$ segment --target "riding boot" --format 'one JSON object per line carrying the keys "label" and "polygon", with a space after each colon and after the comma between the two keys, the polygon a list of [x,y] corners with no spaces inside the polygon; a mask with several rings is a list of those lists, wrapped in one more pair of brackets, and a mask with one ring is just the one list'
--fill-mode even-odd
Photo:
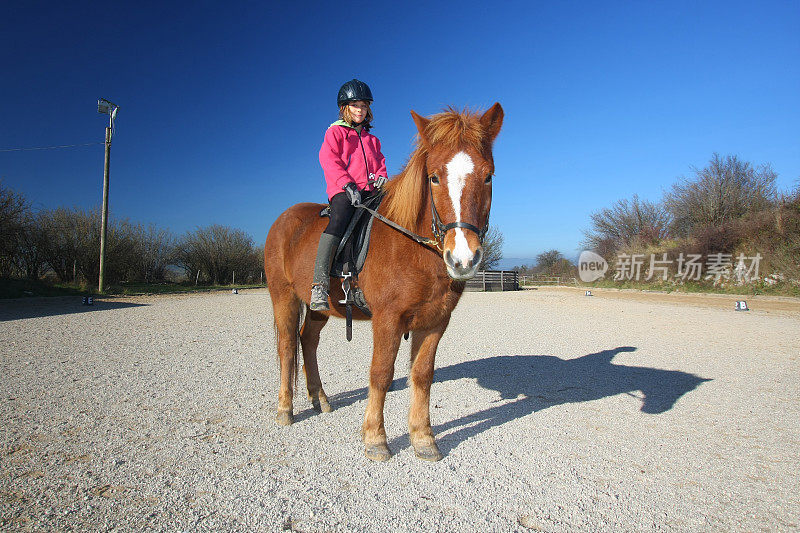
{"label": "riding boot", "polygon": [[319,243],[316,258],[310,303],[310,309],[314,311],[322,311],[330,309],[328,301],[330,286],[330,271],[336,250],[341,238],[322,232]]}

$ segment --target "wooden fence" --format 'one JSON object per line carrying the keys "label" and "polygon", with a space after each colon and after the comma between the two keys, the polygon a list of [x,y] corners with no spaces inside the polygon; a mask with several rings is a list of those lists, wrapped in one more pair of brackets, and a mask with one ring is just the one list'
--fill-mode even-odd
{"label": "wooden fence", "polygon": [[467,281],[465,290],[470,291],[512,291],[519,290],[519,274],[515,271],[479,271],[474,278]]}

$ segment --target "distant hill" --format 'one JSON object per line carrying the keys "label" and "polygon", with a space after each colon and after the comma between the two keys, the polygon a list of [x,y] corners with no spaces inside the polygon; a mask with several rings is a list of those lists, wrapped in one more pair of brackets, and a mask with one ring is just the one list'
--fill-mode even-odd
{"label": "distant hill", "polygon": [[510,258],[503,257],[495,268],[497,270],[510,270],[516,266],[528,266],[537,264],[535,258]]}
{"label": "distant hill", "polygon": [[[516,266],[532,266],[536,265],[537,261],[535,258],[503,257],[495,268],[497,270],[510,270]],[[575,254],[573,257],[567,256],[566,258],[574,264],[577,264],[579,254]]]}

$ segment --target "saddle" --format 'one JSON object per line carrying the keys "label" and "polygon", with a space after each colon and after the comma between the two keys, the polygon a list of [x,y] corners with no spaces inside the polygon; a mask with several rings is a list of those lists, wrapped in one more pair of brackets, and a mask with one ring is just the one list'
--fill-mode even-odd
{"label": "saddle", "polygon": [[[338,303],[347,306],[348,316],[350,312],[350,306],[355,305],[368,317],[372,316],[371,312],[360,288],[357,283],[358,275],[362,269],[367,256],[372,226],[374,219],[365,209],[357,209],[348,225],[335,253],[330,274],[333,277],[342,279],[342,287],[346,298]],[[383,198],[383,194],[379,193],[364,199],[362,205],[373,210],[377,210]],[[321,218],[330,216],[330,206],[326,206],[320,213]]]}

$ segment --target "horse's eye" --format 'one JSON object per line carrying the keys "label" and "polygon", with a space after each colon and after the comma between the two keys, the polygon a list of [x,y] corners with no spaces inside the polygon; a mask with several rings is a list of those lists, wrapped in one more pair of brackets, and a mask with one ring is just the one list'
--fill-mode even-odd
{"label": "horse's eye", "polygon": [[492,183],[493,176],[494,175],[490,174],[486,176],[485,183],[488,184]]}
{"label": "horse's eye", "polygon": [[431,183],[434,184],[439,184],[439,180],[438,176],[434,175],[431,175],[430,178]]}

